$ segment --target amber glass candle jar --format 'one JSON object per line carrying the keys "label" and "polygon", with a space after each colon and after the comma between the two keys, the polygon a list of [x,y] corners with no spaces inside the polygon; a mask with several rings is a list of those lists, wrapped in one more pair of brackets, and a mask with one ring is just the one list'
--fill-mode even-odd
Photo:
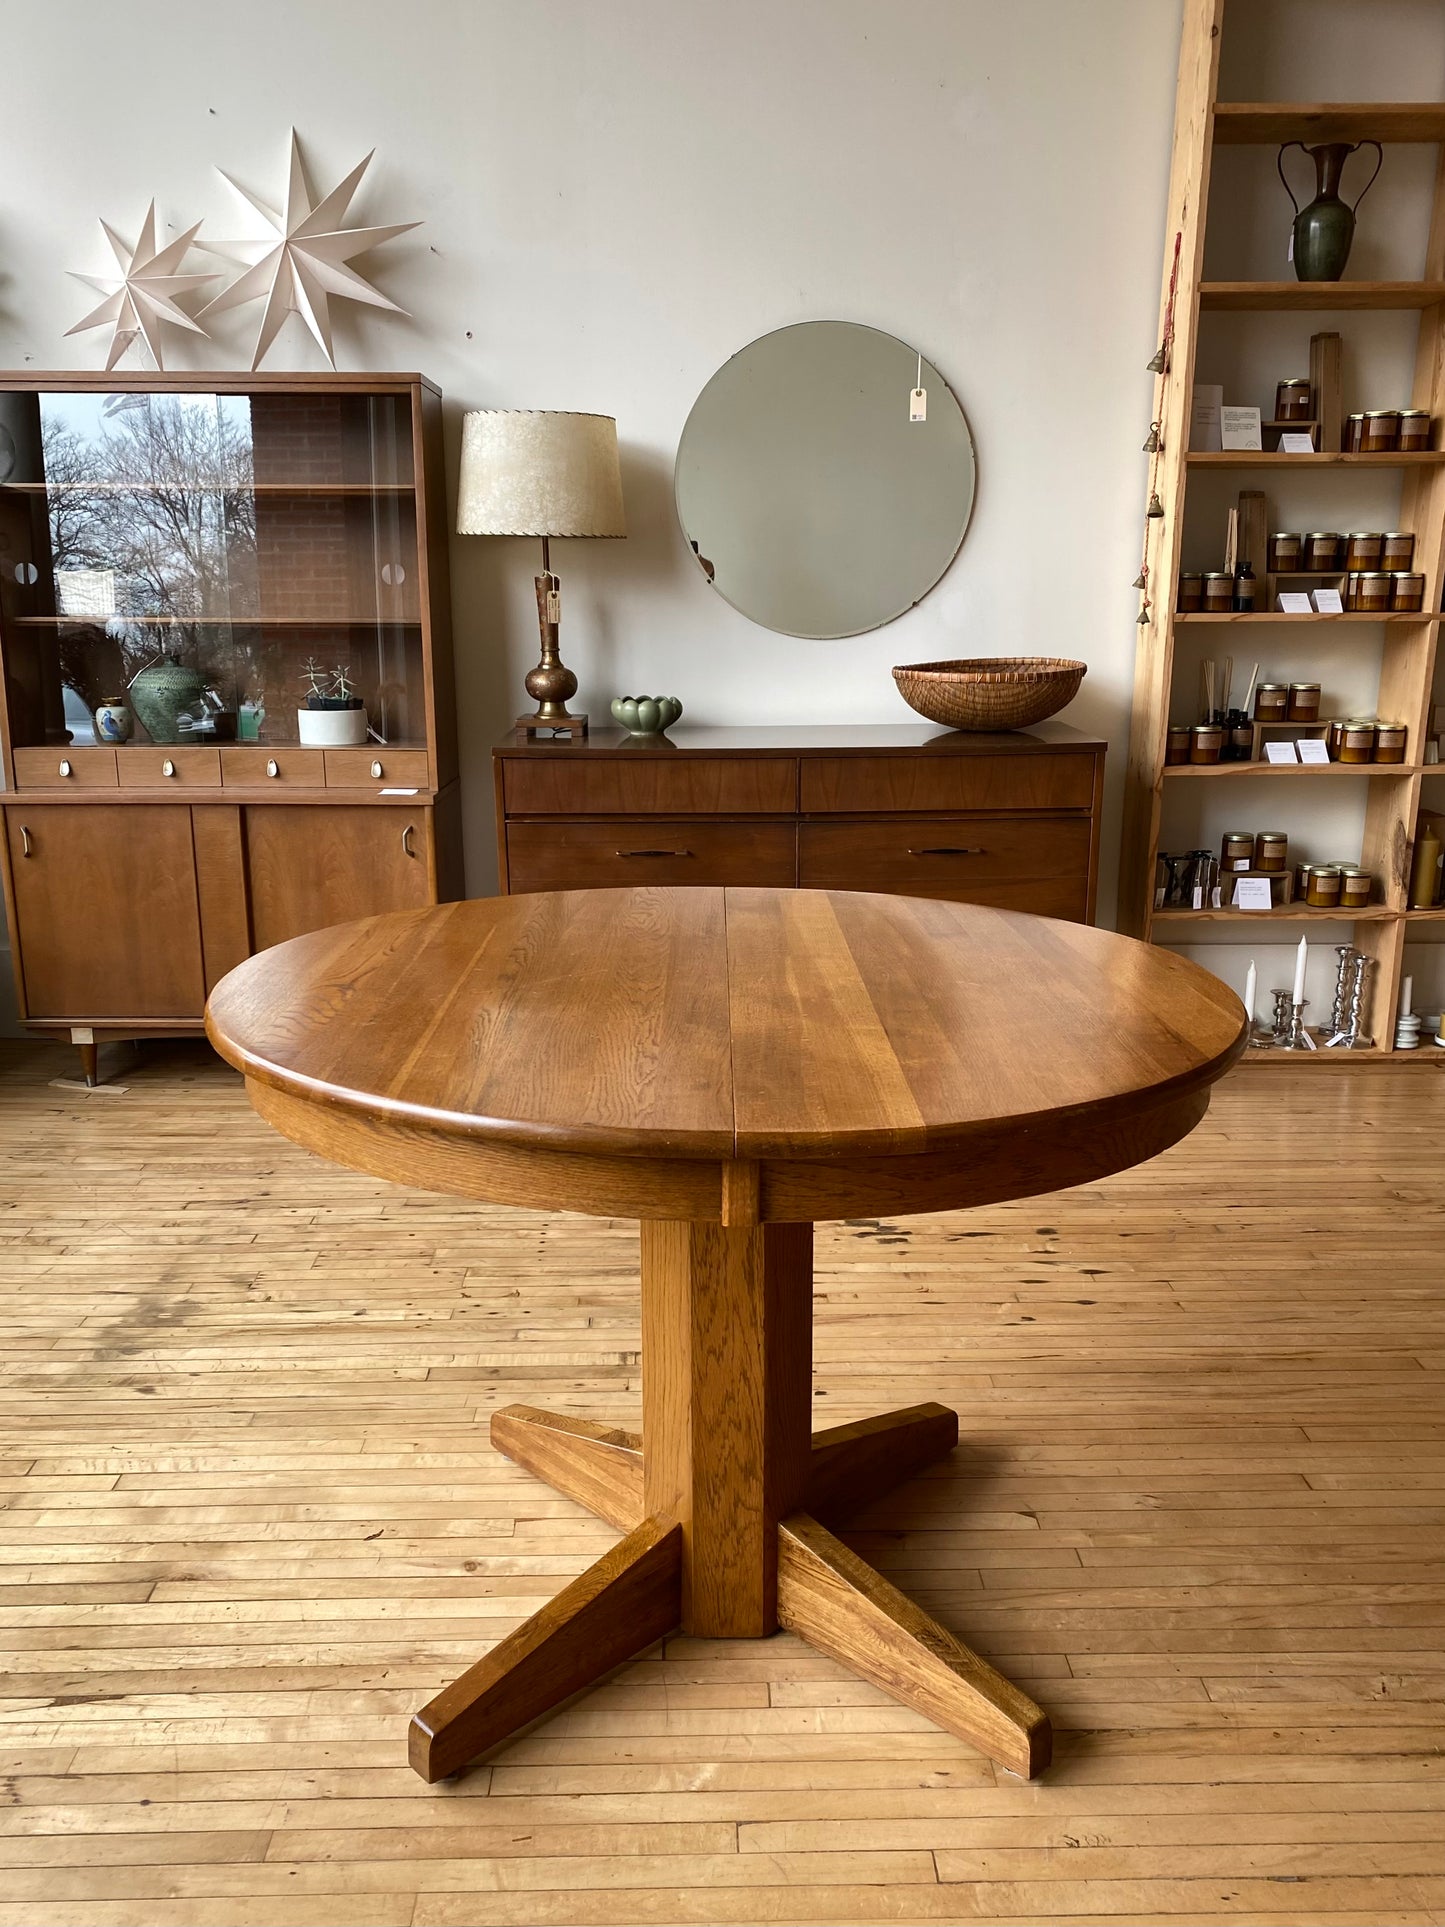
{"label": "amber glass candle jar", "polygon": [[1350,571],[1367,571],[1380,569],[1382,565],[1384,542],[1384,534],[1377,532],[1355,532],[1346,536],[1344,563],[1345,568]]}
{"label": "amber glass candle jar", "polygon": [[1341,567],[1343,537],[1337,532],[1310,532],[1304,538],[1302,567],[1309,572],[1331,572]]}
{"label": "amber glass candle jar", "polygon": [[1287,698],[1287,720],[1294,722],[1311,723],[1318,721],[1321,702],[1321,685],[1313,682],[1289,683]]}
{"label": "amber glass candle jar", "polygon": [[1328,755],[1332,761],[1339,759],[1345,727],[1345,719],[1337,718],[1329,720],[1327,727],[1326,740]]}
{"label": "amber glass candle jar", "polygon": [[1390,609],[1393,590],[1393,577],[1383,571],[1364,571],[1359,575],[1356,608],[1361,612],[1382,613]]}
{"label": "amber glass candle jar", "polygon": [[1391,597],[1390,606],[1393,611],[1406,612],[1422,611],[1424,594],[1424,574],[1415,572],[1400,572],[1391,575]]}
{"label": "amber glass candle jar", "polygon": [[1169,726],[1166,742],[1166,764],[1172,765],[1185,764],[1190,760],[1191,732],[1190,725]]}
{"label": "amber glass candle jar", "polygon": [[1254,868],[1269,873],[1279,873],[1288,870],[1288,836],[1286,832],[1262,831],[1256,834],[1254,845]]}
{"label": "amber glass candle jar", "polygon": [[1255,720],[1263,722],[1282,722],[1287,719],[1288,705],[1288,684],[1261,681],[1256,687],[1254,713]]}
{"label": "amber glass candle jar", "polygon": [[1267,554],[1267,567],[1271,573],[1293,573],[1301,570],[1302,538],[1298,533],[1280,532],[1269,536]]}
{"label": "amber glass candle jar", "polygon": [[1282,422],[1298,422],[1312,419],[1312,392],[1310,380],[1306,377],[1282,379],[1277,385],[1275,411],[1275,420]]}
{"label": "amber glass candle jar", "polygon": [[1430,448],[1432,423],[1429,411],[1420,408],[1399,411],[1398,420],[1397,447],[1402,452],[1421,452]]}
{"label": "amber glass candle jar", "polygon": [[1415,538],[1411,532],[1386,532],[1383,538],[1383,549],[1379,565],[1388,572],[1404,572],[1413,569]]}
{"label": "amber glass candle jar", "polygon": [[1227,871],[1247,870],[1252,866],[1255,848],[1255,837],[1253,832],[1228,832],[1223,835],[1221,846],[1221,868]]}
{"label": "amber glass candle jar", "polygon": [[1315,865],[1309,867],[1304,896],[1306,904],[1313,908],[1333,908],[1339,904],[1342,890],[1342,877],[1339,869],[1326,865]]}
{"label": "amber glass candle jar", "polygon": [[1363,436],[1364,412],[1351,413],[1346,419],[1342,439],[1344,452],[1359,452]]}
{"label": "amber glass candle jar", "polygon": [[1345,720],[1342,729],[1338,759],[1342,764],[1356,765],[1370,763],[1374,758],[1376,727],[1374,719],[1352,718]]}
{"label": "amber glass candle jar", "polygon": [[1202,573],[1187,573],[1180,576],[1179,581],[1178,607],[1180,612],[1197,612],[1203,608],[1203,598],[1204,578]]}
{"label": "amber glass candle jar", "polygon": [[1201,724],[1191,727],[1190,735],[1189,763],[1194,764],[1218,764],[1222,759],[1224,732],[1222,726],[1214,724]]}
{"label": "amber glass candle jar", "polygon": [[1232,611],[1235,591],[1235,579],[1233,575],[1223,572],[1209,572],[1203,576],[1203,604],[1205,612],[1220,613]]}
{"label": "amber glass candle jar", "polygon": [[1379,453],[1394,452],[1398,445],[1400,425],[1400,411],[1395,409],[1365,411],[1360,449],[1361,453]]}
{"label": "amber glass candle jar", "polygon": [[1350,867],[1339,872],[1341,885],[1339,898],[1341,909],[1358,910],[1368,907],[1372,899],[1374,879],[1372,873],[1360,868]]}
{"label": "amber glass candle jar", "polygon": [[1403,723],[1382,720],[1376,723],[1373,762],[1387,764],[1399,764],[1405,761],[1407,730]]}

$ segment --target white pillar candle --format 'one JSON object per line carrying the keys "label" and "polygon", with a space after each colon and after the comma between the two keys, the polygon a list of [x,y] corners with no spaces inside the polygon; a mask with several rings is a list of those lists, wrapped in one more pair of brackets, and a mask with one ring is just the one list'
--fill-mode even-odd
{"label": "white pillar candle", "polygon": [[1405,1017],[1413,1014],[1412,998],[1413,994],[1413,976],[1406,976],[1403,980],[1400,995],[1399,1016]]}
{"label": "white pillar candle", "polygon": [[1246,976],[1243,1000],[1251,1023],[1254,1021],[1257,989],[1257,972],[1255,960],[1251,959]]}
{"label": "white pillar candle", "polygon": [[1305,979],[1308,954],[1307,938],[1301,937],[1296,957],[1296,963],[1292,994],[1292,1001],[1296,1004],[1304,1002]]}

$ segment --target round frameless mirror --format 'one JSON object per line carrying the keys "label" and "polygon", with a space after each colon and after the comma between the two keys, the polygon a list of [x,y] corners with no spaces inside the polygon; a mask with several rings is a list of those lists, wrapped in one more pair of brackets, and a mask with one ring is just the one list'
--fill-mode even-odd
{"label": "round frameless mirror", "polygon": [[888,623],[921,599],[945,573],[963,541],[975,495],[975,460],[972,439],[959,402],[935,367],[922,360],[923,418],[912,404],[920,367],[918,351],[882,331],[847,322],[817,321],[786,327],[750,343],[713,376],[693,406],[679,444],[674,488],[682,530],[705,576],[730,604],[766,628],[800,637],[834,638],[859,634]]}

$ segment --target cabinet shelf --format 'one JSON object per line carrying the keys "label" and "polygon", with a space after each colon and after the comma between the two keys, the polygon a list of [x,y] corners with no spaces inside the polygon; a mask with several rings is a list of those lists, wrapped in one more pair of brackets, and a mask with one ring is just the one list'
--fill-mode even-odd
{"label": "cabinet shelf", "polygon": [[1445,281],[1349,281],[1327,282],[1269,281],[1222,281],[1200,283],[1199,296],[1202,311],[1305,311],[1418,310],[1445,302]]}
{"label": "cabinet shelf", "polygon": [[1214,141],[1220,145],[1273,145],[1294,140],[1310,142],[1378,140],[1384,143],[1434,143],[1445,140],[1445,102],[1324,103],[1276,103],[1216,102],[1213,111]]}
{"label": "cabinet shelf", "polygon": [[1154,923],[1171,925],[1184,923],[1231,922],[1255,925],[1286,922],[1318,922],[1341,923],[1398,921],[1406,914],[1383,905],[1375,905],[1353,910],[1311,908],[1306,905],[1292,904],[1267,911],[1253,911],[1230,907],[1218,909],[1159,909],[1154,912]]}
{"label": "cabinet shelf", "polygon": [[1290,613],[1278,611],[1236,612],[1179,612],[1172,618],[1176,624],[1336,624],[1345,623],[1402,624],[1439,624],[1443,618],[1439,613],[1390,611],[1386,612],[1344,611],[1340,613]]}
{"label": "cabinet shelf", "polygon": [[1364,777],[1409,778],[1421,773],[1424,768],[1445,773],[1445,766],[1408,764],[1368,764],[1352,765],[1335,762],[1324,764],[1278,763],[1250,760],[1210,765],[1173,764],[1165,766],[1163,773],[1166,779],[1187,778],[1217,779],[1222,777],[1267,775],[1273,777],[1295,778]]}
{"label": "cabinet shelf", "polygon": [[[1243,450],[1189,450],[1184,458],[1190,466],[1223,468],[1244,467],[1292,468],[1307,469],[1326,467],[1372,468],[1407,468],[1445,463],[1445,449],[1379,452],[1336,452],[1286,453],[1278,451]],[[1441,284],[1441,298],[1445,300],[1445,284]]]}

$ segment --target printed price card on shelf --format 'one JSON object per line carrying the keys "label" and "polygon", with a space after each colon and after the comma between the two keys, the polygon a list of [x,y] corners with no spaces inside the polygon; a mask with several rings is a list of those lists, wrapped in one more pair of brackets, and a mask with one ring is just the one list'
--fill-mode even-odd
{"label": "printed price card on shelf", "polygon": [[1300,763],[1327,766],[1330,762],[1328,744],[1324,738],[1301,740],[1297,745]]}
{"label": "printed price card on shelf", "polygon": [[1235,881],[1233,905],[1236,909],[1270,911],[1273,906],[1271,884],[1268,877],[1240,877]]}
{"label": "printed price card on shelf", "polygon": [[1265,744],[1266,761],[1272,764],[1292,764],[1298,761],[1295,742],[1291,740],[1271,741]]}

